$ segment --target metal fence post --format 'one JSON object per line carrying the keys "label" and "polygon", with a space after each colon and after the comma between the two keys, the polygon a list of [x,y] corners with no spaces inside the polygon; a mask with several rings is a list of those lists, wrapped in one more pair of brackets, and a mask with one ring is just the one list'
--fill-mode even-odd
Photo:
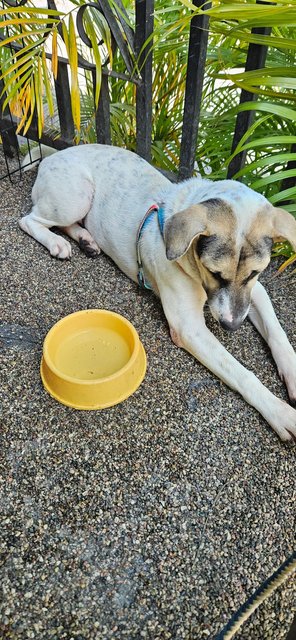
{"label": "metal fence post", "polygon": [[71,100],[69,83],[68,72],[68,67],[67,63],[59,61],[58,67],[57,78],[55,81],[55,88],[61,133],[62,138],[69,143],[73,143],[74,135],[74,126],[71,105]]}
{"label": "metal fence post", "polygon": [[[180,154],[179,179],[184,179],[189,178],[193,172],[196,152],[198,131],[200,115],[203,84],[207,51],[209,18],[205,14],[194,16],[191,22],[187,69],[182,135]],[[195,6],[208,9],[210,4],[204,5],[203,0],[194,0]]]}
{"label": "metal fence post", "polygon": [[136,0],[136,19],[135,42],[135,50],[138,57],[138,61],[142,82],[136,86],[136,126],[137,132],[136,149],[137,153],[148,161],[151,161],[152,118],[152,38],[148,45],[142,50],[144,44],[148,37],[152,35],[154,20],[153,16],[154,12],[154,0]]}
{"label": "metal fence post", "polygon": [[[106,144],[111,145],[110,118],[110,103],[108,81],[108,76],[102,75],[101,89],[99,99],[98,107],[96,111],[95,117],[96,129],[96,134],[97,142],[101,144]],[[95,91],[95,73],[93,73],[93,79],[94,93]]]}

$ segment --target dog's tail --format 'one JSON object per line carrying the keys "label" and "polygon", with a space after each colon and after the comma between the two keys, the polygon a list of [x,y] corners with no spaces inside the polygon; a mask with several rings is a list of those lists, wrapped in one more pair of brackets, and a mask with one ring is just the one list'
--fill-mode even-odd
{"label": "dog's tail", "polygon": [[51,155],[57,151],[57,150],[53,148],[46,145],[40,144],[41,145],[34,146],[26,155],[22,161],[22,170],[27,171],[32,169],[39,164],[40,161],[44,158]]}

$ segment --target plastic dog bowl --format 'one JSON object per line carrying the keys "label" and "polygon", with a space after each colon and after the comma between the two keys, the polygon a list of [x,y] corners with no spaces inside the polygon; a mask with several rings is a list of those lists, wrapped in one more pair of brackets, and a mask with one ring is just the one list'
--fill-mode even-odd
{"label": "plastic dog bowl", "polygon": [[50,395],[63,404],[77,409],[90,410],[106,408],[121,402],[131,395],[140,385],[146,373],[146,354],[135,329],[130,322],[118,314],[106,310],[92,309],[75,312],[65,317],[56,323],[48,333],[44,341],[40,372],[43,384]]}

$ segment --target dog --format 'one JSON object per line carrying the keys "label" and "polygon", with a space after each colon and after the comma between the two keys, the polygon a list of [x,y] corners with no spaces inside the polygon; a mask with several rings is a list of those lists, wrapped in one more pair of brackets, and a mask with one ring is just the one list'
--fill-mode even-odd
{"label": "dog", "polygon": [[52,232],[50,227],[58,227],[93,257],[103,250],[129,278],[151,289],[160,297],[173,342],[178,346],[185,349],[226,384],[237,392],[262,415],[284,442],[296,441],[296,410],[272,394],[258,379],[229,353],[206,326],[203,311],[206,300],[214,317],[225,330],[236,331],[247,315],[268,344],[277,366],[280,377],[285,382],[291,403],[296,402],[296,355],[276,317],[270,298],[258,278],[269,263],[273,241],[284,238],[288,240],[296,251],[296,221],[287,211],[272,206],[263,195],[257,193],[243,184],[232,180],[213,181],[194,177],[179,183],[172,183],[159,171],[133,152],[106,145],[90,144],[70,148],[52,155],[41,162],[32,193],[33,210],[19,221],[20,228],[47,248],[52,256],[67,260],[71,255],[71,245],[65,238]]}

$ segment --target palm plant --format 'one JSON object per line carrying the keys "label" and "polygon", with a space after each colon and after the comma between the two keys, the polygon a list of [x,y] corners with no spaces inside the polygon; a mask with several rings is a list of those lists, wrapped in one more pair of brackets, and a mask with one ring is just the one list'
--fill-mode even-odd
{"label": "palm plant", "polygon": [[[71,81],[71,108],[78,141],[80,125],[79,44],[74,23],[74,16],[83,3],[78,0],[70,0],[68,12],[57,8],[53,0],[49,1],[50,8],[36,7],[33,1],[29,0],[27,4],[21,7],[9,6],[0,10],[0,31],[1,51],[0,63],[2,72],[1,77],[4,84],[3,92],[6,96],[3,102],[3,110],[8,104],[13,114],[19,118],[17,132],[27,133],[35,113],[37,114],[38,132],[40,137],[44,128],[44,104],[46,104],[49,115],[53,118],[55,109],[53,98],[53,79],[57,78],[59,56],[64,55],[68,59]],[[96,83],[95,102],[98,103],[101,81],[102,57],[106,51],[112,66],[112,51],[110,30],[104,16],[90,8],[88,12],[84,12],[83,21],[84,30],[91,43],[91,49],[85,48],[85,53],[91,50],[91,58],[96,70]],[[98,47],[98,40],[102,40],[102,46]],[[51,64],[47,64],[50,56]],[[8,47],[11,53],[7,54]]]}

